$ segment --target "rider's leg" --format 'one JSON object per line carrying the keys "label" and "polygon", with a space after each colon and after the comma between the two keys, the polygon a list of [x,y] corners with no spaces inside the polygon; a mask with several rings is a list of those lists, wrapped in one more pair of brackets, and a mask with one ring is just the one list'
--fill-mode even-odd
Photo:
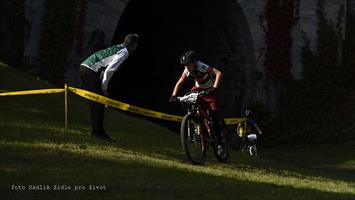
{"label": "rider's leg", "polygon": [[222,144],[221,129],[220,122],[220,118],[218,112],[218,108],[217,99],[215,95],[207,95],[203,97],[203,99],[206,103],[209,109],[209,114],[212,119],[213,125],[214,125],[213,128],[215,130],[212,130],[216,136],[218,146]]}
{"label": "rider's leg", "polygon": [[217,145],[221,145],[222,143],[221,130],[219,117],[218,112],[217,110],[211,110],[210,113],[211,119],[212,117],[213,125],[214,125],[213,128],[214,130],[213,131],[216,136],[217,141]]}

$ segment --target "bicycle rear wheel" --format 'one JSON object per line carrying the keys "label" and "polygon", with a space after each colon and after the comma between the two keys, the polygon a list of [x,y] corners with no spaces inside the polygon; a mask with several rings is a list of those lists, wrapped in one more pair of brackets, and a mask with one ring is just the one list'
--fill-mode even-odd
{"label": "bicycle rear wheel", "polygon": [[194,116],[190,114],[188,114],[184,116],[184,117],[181,124],[181,130],[180,132],[182,147],[185,152],[186,155],[189,162],[195,165],[201,165],[205,162],[206,158],[205,138],[203,134],[204,128],[203,124]]}

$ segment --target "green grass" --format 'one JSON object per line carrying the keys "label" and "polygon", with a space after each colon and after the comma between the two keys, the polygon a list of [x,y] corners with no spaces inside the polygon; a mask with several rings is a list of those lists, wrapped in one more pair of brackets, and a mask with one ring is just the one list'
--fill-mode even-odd
{"label": "green grass", "polygon": [[[355,141],[336,145],[296,146],[284,146],[262,149],[260,158],[252,158],[233,150],[229,164],[220,164],[213,157],[213,152],[209,152],[205,166],[193,166],[186,162],[179,143],[179,138],[177,134],[148,121],[136,118],[119,111],[111,109],[105,115],[105,125],[108,131],[118,142],[110,143],[92,138],[89,134],[90,130],[88,102],[74,95],[69,95],[69,134],[64,134],[63,94],[7,97],[0,97],[0,199],[201,199],[351,199],[355,199]],[[0,63],[0,91],[7,91],[48,88],[52,86]],[[50,191],[28,191],[28,185],[51,185]],[[56,185],[69,185],[73,187],[68,191],[60,191],[52,189]],[[105,186],[105,190],[90,190],[90,185]],[[26,186],[26,190],[12,190],[13,185]],[[74,191],[74,186],[85,186],[85,190]]]}

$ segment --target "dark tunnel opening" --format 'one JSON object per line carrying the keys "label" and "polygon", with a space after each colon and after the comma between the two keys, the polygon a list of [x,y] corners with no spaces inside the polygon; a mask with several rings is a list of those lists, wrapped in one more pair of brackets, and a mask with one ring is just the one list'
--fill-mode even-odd
{"label": "dark tunnel opening", "polygon": [[[119,21],[112,42],[114,44],[121,43],[125,35],[129,33],[138,33],[140,37],[140,43],[136,52],[121,66],[112,79],[109,86],[110,97],[135,105],[159,111],[176,114],[182,114],[186,112],[178,105],[171,105],[168,101],[176,81],[181,75],[183,67],[179,65],[179,56],[187,50],[195,50],[202,61],[221,70],[225,74],[219,94],[219,100],[220,108],[224,116],[238,116],[246,98],[250,76],[248,71],[253,67],[253,51],[249,28],[239,5],[235,0],[230,0],[221,2],[217,0],[200,0],[190,1],[186,0],[172,1],[147,1],[131,0],[128,4]],[[194,82],[189,82],[180,93],[188,92]]]}

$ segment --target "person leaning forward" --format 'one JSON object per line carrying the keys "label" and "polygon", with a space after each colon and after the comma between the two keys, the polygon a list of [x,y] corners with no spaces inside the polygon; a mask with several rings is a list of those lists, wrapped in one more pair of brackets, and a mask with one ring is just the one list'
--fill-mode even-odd
{"label": "person leaning forward", "polygon": [[[137,34],[128,34],[125,38],[123,43],[98,51],[88,57],[85,61],[81,63],[80,68],[80,76],[83,84],[86,89],[97,94],[108,96],[107,89],[109,82],[112,77],[114,73],[129,56],[129,55],[135,51],[138,45],[139,37]],[[103,122],[105,106],[96,102],[90,101],[91,120],[92,126],[92,130],[91,132],[92,136],[102,139],[110,141],[114,141],[106,132],[103,126]]]}

